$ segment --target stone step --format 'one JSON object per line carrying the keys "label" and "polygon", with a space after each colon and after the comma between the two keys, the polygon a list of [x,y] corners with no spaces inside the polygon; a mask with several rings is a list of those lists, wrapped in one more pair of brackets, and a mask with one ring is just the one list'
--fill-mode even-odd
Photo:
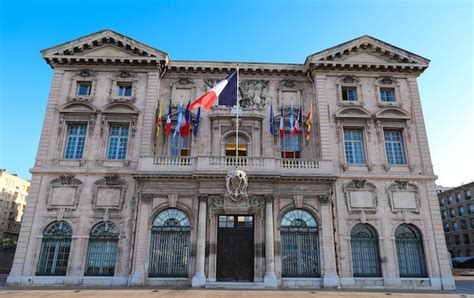
{"label": "stone step", "polygon": [[265,287],[263,282],[206,282],[205,288],[214,289],[264,289]]}

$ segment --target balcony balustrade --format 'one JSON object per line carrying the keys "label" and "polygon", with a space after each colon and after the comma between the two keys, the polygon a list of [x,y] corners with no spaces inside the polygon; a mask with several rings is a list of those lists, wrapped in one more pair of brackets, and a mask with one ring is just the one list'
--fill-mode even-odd
{"label": "balcony balustrade", "polygon": [[140,158],[138,168],[138,173],[145,174],[185,174],[200,173],[217,174],[226,173],[231,169],[236,167],[247,172],[249,174],[289,174],[305,176],[306,175],[331,175],[331,163],[328,161],[324,161],[308,159],[293,159],[262,157],[244,157],[222,156],[207,156],[185,157],[163,156],[145,156]]}

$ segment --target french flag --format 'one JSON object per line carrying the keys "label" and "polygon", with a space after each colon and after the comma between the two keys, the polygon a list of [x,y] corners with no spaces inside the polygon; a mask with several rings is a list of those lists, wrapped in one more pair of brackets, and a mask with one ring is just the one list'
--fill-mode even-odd
{"label": "french flag", "polygon": [[171,104],[170,102],[169,109],[167,116],[165,130],[167,136],[169,136],[171,132]]}
{"label": "french flag", "polygon": [[302,116],[302,106],[300,106],[298,115],[293,127],[291,131],[291,136],[294,137],[297,135],[300,129],[300,123]]}
{"label": "french flag", "polygon": [[234,71],[226,78],[220,82],[210,90],[190,104],[188,111],[201,106],[208,112],[218,97],[219,99],[219,105],[228,105],[232,106],[237,104],[237,71]]}
{"label": "french flag", "polygon": [[190,101],[189,101],[186,108],[184,117],[183,122],[182,120],[180,124],[180,128],[179,132],[181,137],[185,137],[189,136],[190,132],[190,113],[189,111]]}

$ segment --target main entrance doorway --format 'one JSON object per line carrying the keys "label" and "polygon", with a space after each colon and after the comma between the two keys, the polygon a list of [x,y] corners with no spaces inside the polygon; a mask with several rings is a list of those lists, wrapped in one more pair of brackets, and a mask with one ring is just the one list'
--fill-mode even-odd
{"label": "main entrance doorway", "polygon": [[254,277],[254,225],[253,216],[247,215],[218,215],[218,222],[217,257],[217,281],[253,281]]}

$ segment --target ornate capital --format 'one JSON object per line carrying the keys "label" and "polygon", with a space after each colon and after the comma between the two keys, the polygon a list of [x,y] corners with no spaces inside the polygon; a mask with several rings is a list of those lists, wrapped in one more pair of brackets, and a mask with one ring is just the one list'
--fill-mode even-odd
{"label": "ornate capital", "polygon": [[151,202],[153,199],[155,195],[154,194],[146,193],[142,193],[141,196],[141,201],[146,202]]}
{"label": "ornate capital", "polygon": [[209,207],[223,207],[224,205],[224,198],[221,196],[212,196],[210,197],[209,198]]}
{"label": "ornate capital", "polygon": [[273,205],[274,201],[274,196],[271,194],[266,194],[268,195],[264,195],[264,199],[265,203],[272,203]]}
{"label": "ornate capital", "polygon": [[317,197],[321,204],[328,204],[329,202],[329,195],[318,195]]}
{"label": "ornate capital", "polygon": [[199,194],[198,197],[199,202],[207,202],[209,198],[209,195],[207,194]]}

